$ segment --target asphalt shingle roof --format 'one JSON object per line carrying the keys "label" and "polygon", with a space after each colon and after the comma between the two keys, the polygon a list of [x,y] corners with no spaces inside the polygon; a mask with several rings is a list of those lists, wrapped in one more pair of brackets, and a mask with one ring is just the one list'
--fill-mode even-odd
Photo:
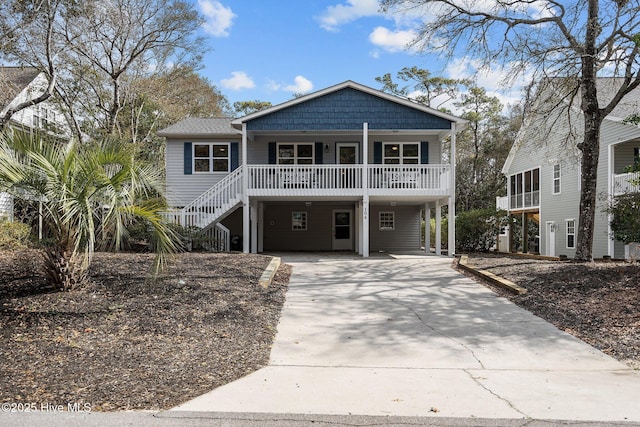
{"label": "asphalt shingle roof", "polygon": [[177,137],[218,136],[240,136],[241,132],[231,126],[231,118],[187,118],[181,121],[159,131],[157,135],[167,137]]}
{"label": "asphalt shingle roof", "polygon": [[0,109],[5,107],[10,102],[17,97],[20,92],[38,76],[39,72],[37,69],[30,67],[0,67]]}

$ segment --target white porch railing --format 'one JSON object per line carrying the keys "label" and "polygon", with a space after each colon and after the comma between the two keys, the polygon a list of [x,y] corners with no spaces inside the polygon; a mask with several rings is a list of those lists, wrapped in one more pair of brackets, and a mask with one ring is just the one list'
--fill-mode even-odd
{"label": "white porch railing", "polygon": [[[285,195],[300,194],[311,195],[315,194],[330,195],[361,194],[363,188],[363,165],[248,165],[248,190],[254,195]],[[370,190],[419,190],[432,191],[435,195],[448,191],[450,185],[449,176],[450,166],[444,165],[368,165],[367,184]]]}
{"label": "white porch railing", "polygon": [[239,167],[224,178],[181,210],[180,224],[184,226],[193,226],[204,228],[218,220],[232,208],[241,202],[242,188],[243,168]]}
{"label": "white porch railing", "polygon": [[369,165],[368,180],[369,189],[420,190],[430,190],[439,192],[448,190],[450,186],[450,182],[449,173],[450,169],[449,165],[437,164],[439,165],[400,165],[396,166],[388,165]]}
{"label": "white porch railing", "polygon": [[613,175],[613,191],[614,195],[618,195],[628,193],[640,192],[640,172],[629,173],[619,174]]}
{"label": "white porch railing", "polygon": [[278,190],[307,189],[362,189],[362,165],[248,165],[248,190]]}
{"label": "white porch railing", "polygon": [[508,211],[509,209],[509,205],[508,200],[509,202],[509,197],[507,196],[504,196],[500,197],[496,197],[496,209],[499,210],[503,210]]}

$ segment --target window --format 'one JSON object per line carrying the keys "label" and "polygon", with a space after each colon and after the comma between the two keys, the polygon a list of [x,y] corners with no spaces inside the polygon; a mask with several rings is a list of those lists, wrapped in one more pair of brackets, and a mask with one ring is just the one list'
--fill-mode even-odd
{"label": "window", "polygon": [[557,164],[553,166],[553,194],[559,194],[561,191],[561,165]]}
{"label": "window", "polygon": [[46,130],[55,125],[56,119],[56,113],[52,109],[45,106],[41,104],[37,104],[39,105],[34,106],[34,111],[32,121],[33,126],[42,129]]}
{"label": "window", "polygon": [[207,143],[203,144],[193,144],[194,172],[204,173],[219,172],[229,172],[229,153],[230,151],[228,143]]}
{"label": "window", "polygon": [[304,231],[307,230],[307,212],[292,212],[292,230]]}
{"label": "window", "polygon": [[383,164],[419,164],[420,160],[419,145],[418,143],[385,143],[383,147]]}
{"label": "window", "polygon": [[280,143],[277,147],[277,164],[314,164],[314,143]]}
{"label": "window", "polygon": [[395,228],[395,213],[393,212],[380,212],[379,215],[379,229],[382,230],[394,230]]}
{"label": "window", "polygon": [[515,209],[533,207],[537,207],[539,204],[539,195],[540,185],[539,168],[530,170],[510,176],[509,183],[510,209]]}
{"label": "window", "polygon": [[571,219],[567,220],[566,221],[566,229],[567,241],[566,245],[568,249],[574,249],[575,247],[575,220]]}

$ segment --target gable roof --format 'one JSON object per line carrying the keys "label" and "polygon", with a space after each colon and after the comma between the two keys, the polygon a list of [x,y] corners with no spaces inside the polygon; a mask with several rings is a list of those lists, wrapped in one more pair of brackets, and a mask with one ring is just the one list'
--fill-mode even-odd
{"label": "gable roof", "polygon": [[344,82],[291,100],[251,114],[233,120],[232,125],[237,128],[241,128],[242,124],[250,122],[282,111],[323,97],[347,89],[352,89],[374,97],[400,105],[419,112],[428,114],[439,119],[464,125],[467,121],[460,118],[398,96],[386,93],[349,80]]}
{"label": "gable roof", "polygon": [[183,138],[196,137],[205,137],[214,135],[221,137],[237,137],[241,136],[241,132],[231,126],[231,118],[200,118],[190,117],[159,131],[157,134],[163,137],[179,137]]}
{"label": "gable roof", "polygon": [[[621,126],[636,126],[631,124],[624,124],[621,122],[632,114],[640,114],[640,88],[636,88],[624,97],[613,110],[604,120],[617,123]],[[623,82],[624,78],[614,77],[597,77],[596,82],[598,94],[598,98],[600,106],[604,106],[612,99]],[[517,152],[527,139],[523,137],[525,131],[527,127],[531,122],[531,117],[525,119],[518,133],[506,159],[502,169],[503,174],[508,174]],[[569,106],[568,101],[564,101],[569,108],[558,109],[556,112],[569,113],[581,115],[579,106],[580,94],[578,90],[573,106]],[[545,89],[562,87],[565,79],[561,78],[555,78]],[[557,97],[563,91],[556,91],[551,97],[543,98],[547,95],[538,95],[536,101],[541,100],[550,102],[555,99],[557,103]],[[559,86],[554,85],[557,81]]]}
{"label": "gable roof", "polygon": [[36,68],[30,67],[0,67],[0,109],[5,107],[21,93],[40,73]]}

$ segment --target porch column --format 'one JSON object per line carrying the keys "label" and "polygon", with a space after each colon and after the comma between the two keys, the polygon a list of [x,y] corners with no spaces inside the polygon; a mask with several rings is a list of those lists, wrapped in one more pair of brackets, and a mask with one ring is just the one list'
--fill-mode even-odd
{"label": "porch column", "polygon": [[370,221],[369,216],[370,216],[369,207],[369,197],[367,193],[363,198],[362,207],[362,256],[365,258],[369,257],[370,253],[369,238]]}
{"label": "porch column", "polygon": [[521,216],[522,220],[522,229],[521,233],[522,243],[522,253],[528,253],[528,243],[529,245],[528,238],[528,214],[524,212],[523,212]]}
{"label": "porch column", "polygon": [[[250,208],[248,192],[248,181],[246,176],[243,172],[242,183],[242,196],[243,218],[243,253],[250,253],[250,235],[251,231],[250,226]],[[246,171],[247,155],[247,134],[246,123],[242,123],[242,151],[241,156],[242,162],[241,166],[245,172]]]}
{"label": "porch column", "polygon": [[440,202],[440,200],[436,200],[435,205],[435,218],[436,222],[435,227],[435,255],[442,255],[441,246],[441,237],[442,239],[441,232],[442,212]]}
{"label": "porch column", "polygon": [[448,256],[454,256],[455,252],[455,218],[456,214],[455,205],[456,183],[456,158],[455,154],[456,150],[456,122],[451,122],[451,142],[450,165],[450,177],[451,181],[450,186],[448,206]]}
{"label": "porch column", "polygon": [[363,147],[362,151],[363,155],[362,164],[362,183],[363,189],[362,212],[362,256],[366,258],[370,256],[370,245],[369,241],[370,227],[370,213],[369,194],[368,171],[368,123],[364,122],[363,125]]}
{"label": "porch column", "polygon": [[258,204],[255,200],[250,203],[250,221],[251,231],[250,238],[251,242],[250,253],[257,253],[258,249]]}
{"label": "porch column", "polygon": [[424,217],[425,215],[425,242],[424,240],[425,248],[425,253],[428,254],[430,253],[430,230],[431,212],[431,208],[429,203],[425,203],[424,212],[425,212]]}
{"label": "porch column", "polygon": [[[613,145],[608,145],[608,169],[607,173],[608,185],[608,196],[607,201],[610,203],[612,200],[615,193],[614,190],[613,176],[615,168],[615,158],[614,160],[615,153]],[[611,258],[615,258],[615,248],[612,230],[611,227],[611,222],[613,218],[612,214],[608,212],[607,219],[607,234],[609,237],[608,242],[607,253]]]}
{"label": "porch column", "polygon": [[362,154],[362,182],[363,190],[364,194],[368,194],[369,183],[368,182],[368,123],[363,123]]}
{"label": "porch column", "polygon": [[264,236],[264,202],[259,202],[258,205],[258,233],[257,231],[258,245],[257,252],[259,253],[263,252]]}
{"label": "porch column", "polygon": [[355,213],[354,215],[356,223],[355,230],[355,252],[360,255],[362,255],[362,240],[361,242],[362,234],[362,225],[361,206],[361,202],[357,201],[355,204]]}

